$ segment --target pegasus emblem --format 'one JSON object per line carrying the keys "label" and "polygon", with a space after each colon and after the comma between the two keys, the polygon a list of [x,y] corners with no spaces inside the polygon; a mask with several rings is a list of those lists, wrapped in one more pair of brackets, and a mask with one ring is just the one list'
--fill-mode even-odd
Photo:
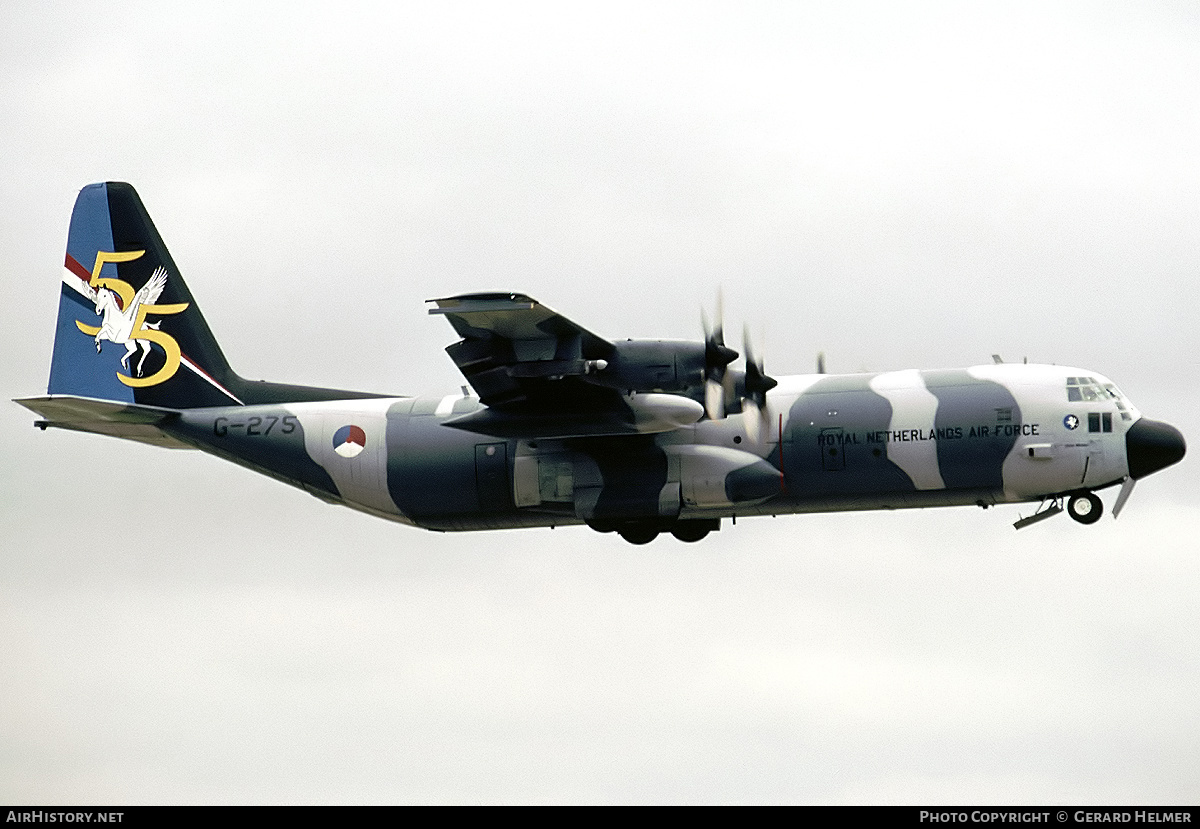
{"label": "pegasus emblem", "polygon": [[[90,298],[94,301],[96,314],[103,317],[100,327],[89,326],[77,321],[76,325],[83,333],[93,336],[97,352],[101,353],[103,340],[125,346],[126,352],[121,359],[121,366],[129,371],[129,360],[141,347],[143,353],[132,376],[116,373],[121,382],[132,387],[144,387],[162,383],[175,374],[179,367],[181,351],[174,338],[160,330],[161,322],[146,322],[147,312],[161,315],[183,312],[189,303],[156,305],[166,286],[168,275],[164,267],[159,266],[143,286],[135,292],[132,285],[122,280],[98,277],[104,262],[128,261],[140,257],[145,251],[115,253],[100,251],[97,255],[92,277],[88,284]],[[156,343],[163,349],[165,360],[163,367],[148,377],[142,377],[145,360],[151,350],[151,343]]]}

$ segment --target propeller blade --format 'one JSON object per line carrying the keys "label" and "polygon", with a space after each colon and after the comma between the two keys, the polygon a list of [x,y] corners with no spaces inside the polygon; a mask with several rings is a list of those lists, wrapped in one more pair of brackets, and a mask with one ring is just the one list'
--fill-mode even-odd
{"label": "propeller blade", "polygon": [[748,440],[751,445],[758,445],[761,440],[763,420],[762,413],[755,402],[747,398],[743,404],[743,416],[744,426]]}
{"label": "propeller blade", "polygon": [[718,333],[714,330],[703,304],[700,308],[702,329],[705,337],[706,349],[708,344]]}
{"label": "propeller blade", "polygon": [[757,363],[754,353],[749,330],[748,324],[743,324],[743,348],[745,356],[747,378],[749,378],[751,371],[751,367]]}
{"label": "propeller blade", "polygon": [[705,383],[705,410],[708,417],[712,420],[719,420],[725,416],[726,406],[724,389],[721,383],[708,379]]}
{"label": "propeller blade", "polygon": [[766,395],[772,389],[778,385],[777,381],[765,373],[763,360],[755,357],[749,335],[748,327],[744,327],[743,337],[746,366],[744,384],[744,396],[742,406],[747,436],[753,443],[758,443],[763,433],[769,430],[770,411]]}
{"label": "propeller blade", "polygon": [[748,441],[753,445],[760,445],[764,437],[770,435],[772,417],[769,403],[764,400],[761,406],[757,401],[746,397],[742,403],[743,423]]}
{"label": "propeller blade", "polygon": [[705,310],[701,309],[702,325],[705,337],[705,365],[704,369],[705,391],[705,409],[710,419],[716,420],[724,417],[725,410],[731,401],[728,393],[727,366],[738,357],[738,353],[725,345],[723,333],[723,293],[718,289],[716,308],[716,325],[712,325]]}
{"label": "propeller blade", "polygon": [[746,361],[746,368],[744,384],[745,390],[745,397],[755,402],[760,408],[764,408],[766,393],[777,386],[778,382],[765,373],[763,361],[755,358],[750,341],[748,327],[744,331],[744,346]]}

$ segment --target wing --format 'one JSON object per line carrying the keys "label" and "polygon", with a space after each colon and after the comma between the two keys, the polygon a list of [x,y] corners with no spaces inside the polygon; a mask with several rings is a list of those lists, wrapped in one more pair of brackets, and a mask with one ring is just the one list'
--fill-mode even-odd
{"label": "wing", "polygon": [[142,304],[153,305],[161,295],[166,285],[167,275],[166,269],[160,266],[153,273],[150,278],[137,292],[131,305],[132,310]]}
{"label": "wing", "polygon": [[642,433],[664,431],[693,423],[702,415],[703,408],[684,398],[658,394],[626,395],[611,385],[589,380],[616,354],[616,346],[526,295],[511,293],[481,293],[434,299],[430,314],[444,315],[462,339],[445,349],[488,408],[450,420],[446,424],[493,435],[542,438]]}
{"label": "wing", "polygon": [[603,401],[620,397],[619,393],[588,383],[582,379],[613,353],[613,345],[524,294],[470,294],[432,300],[437,305],[429,313],[444,315],[463,340],[445,349],[486,405],[501,410],[548,409],[582,411]]}

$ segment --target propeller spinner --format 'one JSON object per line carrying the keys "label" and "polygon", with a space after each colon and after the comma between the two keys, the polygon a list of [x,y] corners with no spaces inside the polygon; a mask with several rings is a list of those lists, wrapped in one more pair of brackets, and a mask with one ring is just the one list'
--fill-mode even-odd
{"label": "propeller spinner", "polygon": [[762,357],[756,359],[750,341],[748,326],[744,331],[743,340],[746,363],[742,409],[748,439],[753,443],[758,443],[762,435],[769,427],[770,414],[766,396],[769,391],[779,385],[776,380],[765,373]]}

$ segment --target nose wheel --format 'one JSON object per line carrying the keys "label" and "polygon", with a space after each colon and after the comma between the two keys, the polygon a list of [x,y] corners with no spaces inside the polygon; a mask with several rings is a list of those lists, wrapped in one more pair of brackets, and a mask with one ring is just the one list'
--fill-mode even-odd
{"label": "nose wheel", "polygon": [[1103,505],[1099,497],[1091,492],[1081,492],[1070,495],[1067,500],[1067,512],[1073,519],[1082,524],[1092,524],[1099,520],[1103,511]]}

